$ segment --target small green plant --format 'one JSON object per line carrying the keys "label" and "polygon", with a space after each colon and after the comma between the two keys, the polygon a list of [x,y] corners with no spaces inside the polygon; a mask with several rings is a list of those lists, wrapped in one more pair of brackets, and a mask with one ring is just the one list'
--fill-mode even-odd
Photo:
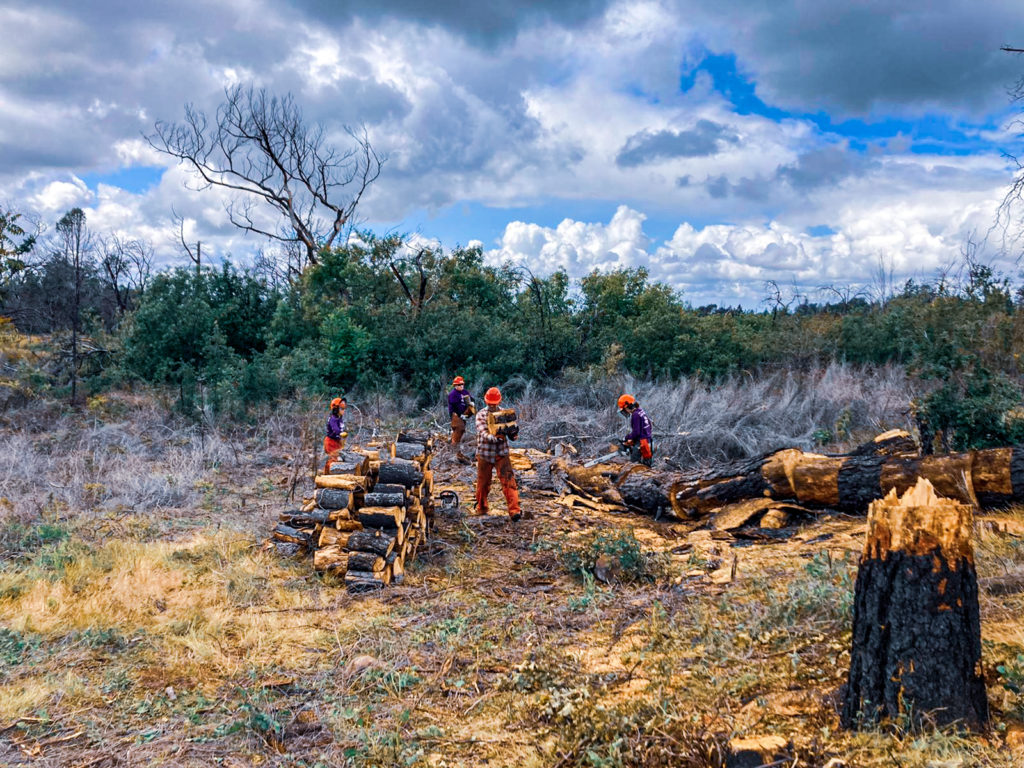
{"label": "small green plant", "polygon": [[19,664],[27,651],[28,644],[19,632],[5,627],[0,627],[0,665],[13,666]]}
{"label": "small green plant", "polygon": [[664,573],[665,561],[661,555],[644,550],[635,536],[633,529],[598,531],[580,545],[569,549],[560,548],[559,559],[569,572],[584,582],[595,574],[595,569],[607,571],[605,578],[613,577],[624,582],[637,582],[652,581]]}
{"label": "small green plant", "polygon": [[1018,654],[1014,660],[996,666],[996,670],[1000,677],[1003,688],[1017,695],[1014,710],[1018,716],[1024,713],[1024,654]]}

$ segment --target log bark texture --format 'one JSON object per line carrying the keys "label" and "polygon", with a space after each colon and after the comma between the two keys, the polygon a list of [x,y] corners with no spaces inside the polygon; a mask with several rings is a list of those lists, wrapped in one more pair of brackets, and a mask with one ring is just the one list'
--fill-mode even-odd
{"label": "log bark texture", "polygon": [[900,498],[894,488],[884,499],[872,502],[868,517],[868,532],[856,582],[850,671],[843,695],[841,722],[847,728],[869,727],[887,718],[919,726],[928,722],[941,726],[957,723],[979,731],[987,725],[989,712],[981,666],[981,639],[978,588],[971,541],[973,514],[971,505],[940,498],[924,478]]}
{"label": "log bark texture", "polygon": [[385,507],[368,507],[357,510],[354,514],[355,518],[366,528],[397,528],[405,521],[405,508],[397,506]]}
{"label": "log bark texture", "polygon": [[355,551],[349,551],[347,561],[347,569],[353,571],[363,571],[375,573],[383,571],[385,564],[384,558],[374,553]]}
{"label": "log bark texture", "polygon": [[348,549],[374,553],[385,558],[394,548],[396,543],[396,536],[377,530],[363,530],[354,532],[350,535],[347,544]]}
{"label": "log bark texture", "polygon": [[366,476],[348,475],[318,475],[315,479],[315,484],[317,488],[327,488],[352,491],[364,491],[370,481]]}
{"label": "log bark texture", "polygon": [[407,493],[407,489],[404,485],[391,483],[378,482],[372,487],[371,491],[375,493],[399,493],[404,495]]}
{"label": "log bark texture", "polygon": [[398,442],[393,445],[392,454],[392,458],[398,458],[408,460],[417,460],[422,463],[425,459],[427,454],[426,447],[420,443],[414,443]]}
{"label": "log bark texture", "polygon": [[411,461],[399,459],[393,459],[390,461],[382,462],[378,477],[379,482],[387,484],[398,484],[408,488],[418,487],[423,481],[423,472],[417,464]]}
{"label": "log bark texture", "polygon": [[404,490],[400,493],[385,493],[374,491],[367,493],[364,498],[364,505],[376,507],[403,507],[407,505],[407,497]]}
{"label": "log bark texture", "polygon": [[318,488],[315,493],[315,499],[318,506],[326,510],[351,509],[353,500],[353,491],[329,488]]}

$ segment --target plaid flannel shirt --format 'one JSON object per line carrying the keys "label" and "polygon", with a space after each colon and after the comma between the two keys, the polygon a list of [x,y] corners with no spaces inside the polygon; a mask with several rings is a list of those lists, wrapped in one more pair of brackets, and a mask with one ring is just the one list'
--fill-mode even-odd
{"label": "plaid flannel shirt", "polygon": [[477,458],[494,464],[499,456],[509,456],[509,446],[507,440],[504,436],[495,436],[490,434],[487,427],[487,417],[488,409],[484,408],[476,414],[475,423],[477,435],[476,454]]}

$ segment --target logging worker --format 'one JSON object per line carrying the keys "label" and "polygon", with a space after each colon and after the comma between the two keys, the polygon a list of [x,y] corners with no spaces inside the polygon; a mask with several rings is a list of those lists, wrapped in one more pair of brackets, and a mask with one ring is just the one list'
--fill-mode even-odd
{"label": "logging worker", "polygon": [[623,445],[630,449],[630,459],[651,467],[653,455],[653,425],[647,414],[632,395],[624,394],[618,398],[617,405],[621,414],[630,419],[630,431],[623,441]]}
{"label": "logging worker", "polygon": [[345,429],[344,414],[347,404],[345,397],[332,399],[330,413],[326,425],[326,434],[323,442],[324,450],[328,457],[325,467],[325,474],[329,469],[330,462],[344,447],[344,440],[347,435]]}
{"label": "logging worker", "polygon": [[[477,412],[475,422],[477,434],[476,456],[477,462],[476,514],[485,516],[488,512],[488,496],[492,480],[492,473],[496,470],[507,505],[510,518],[514,523],[522,518],[520,508],[516,480],[509,456],[508,436],[504,434],[491,434],[488,428],[487,412],[497,411],[502,397],[498,387],[492,387],[486,391],[484,398],[487,407]],[[517,431],[510,435],[514,440]]]}
{"label": "logging worker", "polygon": [[475,406],[472,396],[465,388],[465,382],[462,376],[456,376],[453,381],[452,388],[448,395],[448,408],[450,416],[452,435],[451,443],[456,449],[456,457],[461,461],[468,461],[461,448],[461,443],[466,431],[466,418],[475,413]]}

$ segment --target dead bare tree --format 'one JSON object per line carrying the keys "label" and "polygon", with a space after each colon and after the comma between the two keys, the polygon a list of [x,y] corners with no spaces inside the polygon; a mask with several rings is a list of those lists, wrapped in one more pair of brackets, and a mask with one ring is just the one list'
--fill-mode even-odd
{"label": "dead bare tree", "polygon": [[79,208],[70,209],[56,224],[56,233],[61,254],[72,268],[73,283],[70,300],[72,304],[71,321],[72,336],[71,359],[71,386],[70,401],[72,406],[76,404],[78,370],[80,362],[79,345],[81,318],[81,296],[84,279],[94,252],[94,239],[86,224],[86,214]]}
{"label": "dead bare tree", "polygon": [[201,242],[197,240],[194,251],[185,236],[185,218],[177,213],[177,212],[172,206],[172,219],[178,232],[178,236],[179,242],[191,262],[195,265],[197,278],[201,273],[201,265],[202,261]]}
{"label": "dead bare tree", "polygon": [[122,316],[133,307],[132,296],[144,292],[151,274],[154,255],[152,246],[144,240],[121,237],[114,233],[101,240],[101,265],[103,273],[102,278],[114,297],[117,305],[118,314]]}
{"label": "dead bare tree", "polygon": [[[240,193],[238,199],[226,207],[231,221],[238,228],[280,241],[302,243],[310,264],[317,264],[317,251],[332,246],[354,214],[359,201],[381,172],[383,158],[373,149],[365,131],[345,130],[355,144],[342,152],[329,144],[322,124],[307,125],[291,93],[277,98],[265,89],[238,85],[225,89],[225,98],[211,124],[205,113],[191,104],[185,106],[185,120],[181,123],[158,122],[148,141],[154,148],[193,168],[201,180],[200,188],[218,187]],[[284,235],[267,221],[267,211],[283,217],[287,224]]]}

